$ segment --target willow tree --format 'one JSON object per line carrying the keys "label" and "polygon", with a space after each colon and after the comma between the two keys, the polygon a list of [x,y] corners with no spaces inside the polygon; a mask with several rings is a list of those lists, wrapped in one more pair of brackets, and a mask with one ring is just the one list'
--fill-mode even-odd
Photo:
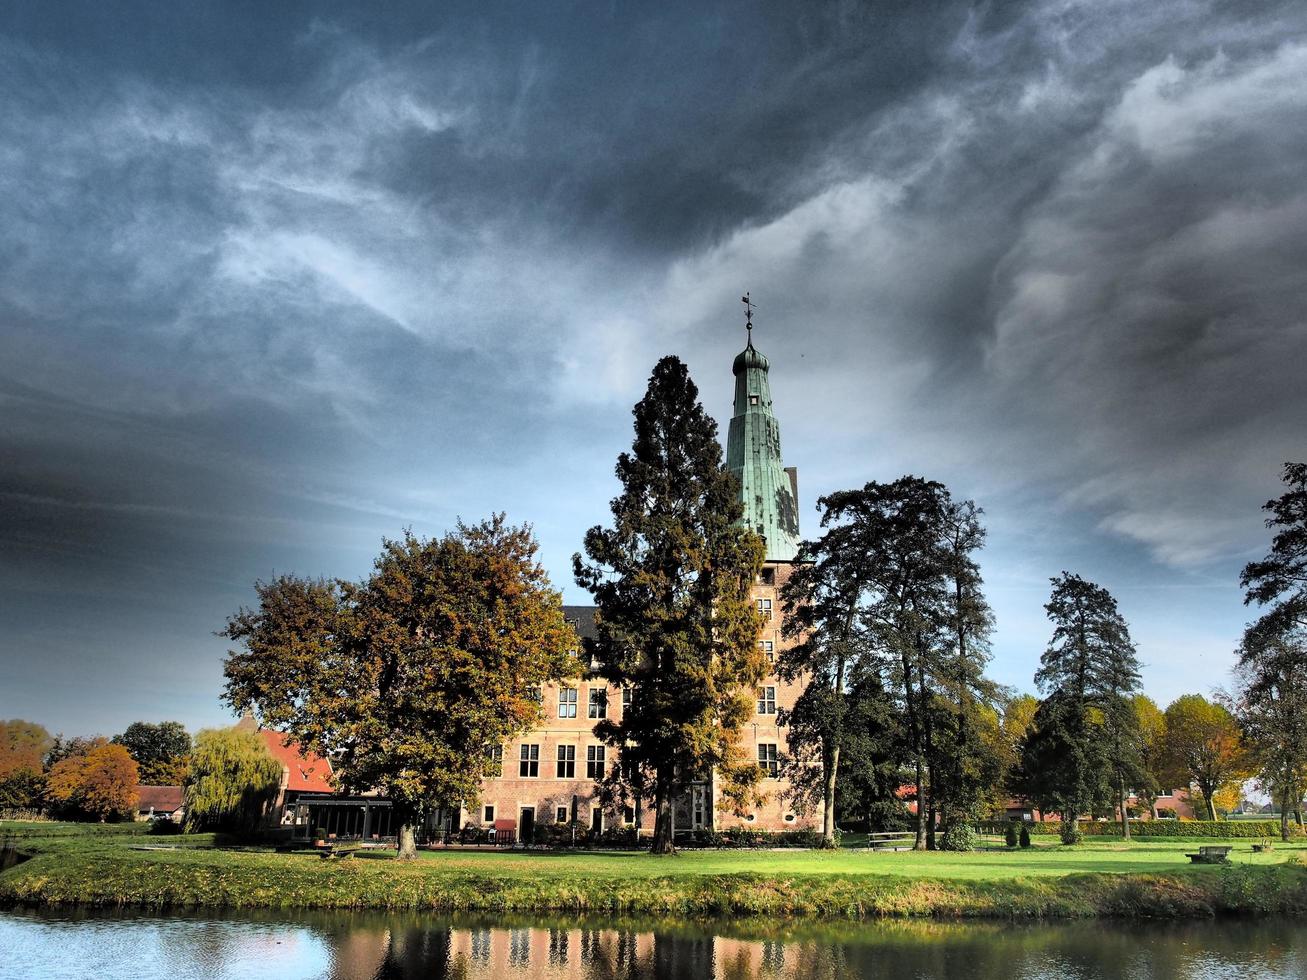
{"label": "willow tree", "polygon": [[222,729],[205,729],[196,734],[184,791],[187,830],[212,829],[246,832],[256,829],[275,803],[281,785],[282,767],[256,732],[231,727]]}
{"label": "willow tree", "polygon": [[407,531],[401,540],[387,540],[370,577],[359,583],[282,577],[256,586],[261,604],[232,616],[223,634],[243,646],[227,659],[225,700],[238,711],[249,710],[262,722],[332,760],[338,784],[351,791],[376,790],[391,800],[399,823],[399,858],[416,858],[414,828],[423,814],[438,807],[475,806],[482,779],[497,774],[498,766],[486,749],[522,735],[541,721],[539,686],[579,674],[576,633],[564,618],[560,596],[535,558],[537,545],[529,526],[515,527],[498,515],[473,526],[462,524],[439,539],[421,539]]}
{"label": "willow tree", "polygon": [[591,528],[573,565],[577,583],[593,594],[597,607],[596,634],[590,650],[606,680],[631,692],[621,717],[596,724],[595,733],[618,751],[619,771],[647,773],[655,806],[653,853],[673,852],[673,802],[693,784],[713,774],[726,802],[738,811],[754,800],[761,772],[738,745],[741,728],[754,715],[756,686],[765,675],[766,663],[757,641],[760,623],[749,593],[765,557],[762,539],[740,523],[743,513],[738,481],[723,465],[716,424],[698,401],[698,391],[682,361],[669,355],[655,365],[645,396],[634,408],[635,437],[631,451],[620,454],[615,470],[623,490],[611,503],[613,526]]}

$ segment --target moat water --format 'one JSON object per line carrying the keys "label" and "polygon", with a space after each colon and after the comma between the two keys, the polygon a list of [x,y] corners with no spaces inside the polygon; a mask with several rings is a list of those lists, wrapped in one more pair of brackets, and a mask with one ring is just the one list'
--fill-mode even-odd
{"label": "moat water", "polygon": [[671,980],[675,978],[719,978],[723,980],[935,980],[1046,980],[1224,978],[1271,980],[1307,977],[1307,923],[1287,920],[1198,922],[1178,924],[1081,923],[1053,925],[898,923],[780,925],[748,922],[671,923],[552,919],[451,919],[421,915],[331,914],[160,915],[14,911],[0,911],[0,979],[9,980],[166,977],[170,980],[339,978],[343,980],[527,978],[584,978],[590,980]]}

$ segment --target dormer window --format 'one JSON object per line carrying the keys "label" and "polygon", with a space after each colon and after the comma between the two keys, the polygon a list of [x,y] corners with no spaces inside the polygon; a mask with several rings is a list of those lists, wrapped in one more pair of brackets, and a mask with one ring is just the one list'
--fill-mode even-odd
{"label": "dormer window", "polygon": [[748,397],[748,401],[749,405],[755,406],[759,404],[759,396],[755,394],[750,394]]}

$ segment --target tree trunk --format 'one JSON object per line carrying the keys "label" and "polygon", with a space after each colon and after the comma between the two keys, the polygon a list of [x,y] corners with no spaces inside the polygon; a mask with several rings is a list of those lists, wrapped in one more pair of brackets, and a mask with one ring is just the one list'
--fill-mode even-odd
{"label": "tree trunk", "polygon": [[655,794],[655,821],[654,832],[650,854],[671,854],[675,852],[673,826],[673,802],[668,786],[670,781],[669,774],[660,772],[658,776],[658,784]]}
{"label": "tree trunk", "polygon": [[1214,802],[1212,794],[1203,788],[1204,799],[1208,813],[1208,819],[1213,822],[1217,820]]}
{"label": "tree trunk", "polygon": [[1286,843],[1290,841],[1289,822],[1290,799],[1288,793],[1284,793],[1282,797],[1281,808],[1281,833],[1282,841]]}
{"label": "tree trunk", "polygon": [[915,762],[915,778],[916,802],[914,850],[923,851],[927,849],[926,832],[926,805],[924,789],[924,768],[919,752]]}
{"label": "tree trunk", "polygon": [[1118,775],[1118,788],[1120,815],[1123,840],[1130,841],[1130,833],[1129,820],[1127,808],[1127,794],[1123,775]]}
{"label": "tree trunk", "polygon": [[410,817],[405,817],[400,824],[398,834],[398,850],[396,859],[402,861],[417,860],[417,854],[414,826]]}
{"label": "tree trunk", "polygon": [[834,847],[836,843],[835,833],[836,829],[836,788],[840,750],[837,742],[828,754],[828,761],[826,769],[824,787],[823,841],[827,846]]}

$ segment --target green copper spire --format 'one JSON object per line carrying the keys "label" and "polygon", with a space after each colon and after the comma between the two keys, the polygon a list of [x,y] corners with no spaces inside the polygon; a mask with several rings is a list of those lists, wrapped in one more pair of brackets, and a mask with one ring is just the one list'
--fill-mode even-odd
{"label": "green copper spire", "polygon": [[751,301],[746,293],[748,344],[736,358],[732,367],[735,380],[734,413],[730,423],[727,446],[727,465],[740,481],[746,523],[765,538],[767,561],[793,561],[797,554],[799,538],[796,498],[796,473],[783,467],[778,423],[773,413],[768,378],[769,362],[752,344]]}

